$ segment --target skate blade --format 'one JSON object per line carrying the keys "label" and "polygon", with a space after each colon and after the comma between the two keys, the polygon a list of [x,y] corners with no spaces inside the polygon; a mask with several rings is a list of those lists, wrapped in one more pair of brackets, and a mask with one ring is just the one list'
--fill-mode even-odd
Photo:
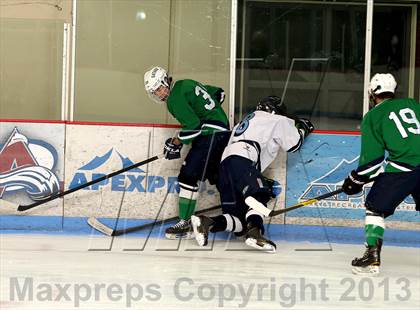
{"label": "skate blade", "polygon": [[198,231],[198,227],[201,225],[201,221],[199,217],[195,216],[192,216],[191,219],[191,225],[192,225],[195,237],[196,240],[199,246],[205,246],[207,245],[207,241],[203,233],[201,233]]}
{"label": "skate blade", "polygon": [[263,251],[267,253],[273,254],[276,252],[276,248],[273,246],[269,244],[265,244],[262,246],[258,245],[257,240],[252,238],[247,238],[245,241],[245,243],[249,246],[261,251]]}
{"label": "skate blade", "polygon": [[366,267],[353,267],[352,269],[352,273],[358,275],[369,276],[373,277],[378,276],[380,272],[379,270],[379,266],[368,266]]}
{"label": "skate blade", "polygon": [[168,239],[173,240],[183,239],[188,240],[194,239],[194,233],[195,232],[191,232],[193,231],[182,234],[171,234],[165,233],[165,237]]}

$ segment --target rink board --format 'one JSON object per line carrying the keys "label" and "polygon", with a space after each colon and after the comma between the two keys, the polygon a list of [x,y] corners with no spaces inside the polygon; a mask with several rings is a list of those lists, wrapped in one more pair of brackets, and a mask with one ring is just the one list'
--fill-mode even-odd
{"label": "rink board", "polygon": [[[339,188],[350,171],[357,168],[360,150],[360,136],[354,135],[317,134],[309,136],[300,152],[288,155],[287,170],[286,204],[289,205],[316,197]],[[292,223],[299,222],[303,224],[319,225],[322,218],[327,224],[336,221],[342,223],[346,226],[352,226],[358,222],[363,223],[365,214],[364,201],[372,185],[368,184],[360,194],[349,196],[343,193],[312,205],[295,210],[287,214],[287,222]],[[414,229],[419,228],[420,219],[419,212],[415,211],[414,199],[410,195],[398,208],[394,215],[387,218],[388,226],[403,227]]]}
{"label": "rink board", "polygon": [[[0,162],[0,178],[19,166],[23,156],[8,151],[11,137],[18,132],[18,136],[36,165],[46,165],[57,177],[65,190],[72,188],[137,162],[144,160],[160,153],[166,138],[174,135],[178,129],[173,126],[127,126],[84,124],[2,122],[0,126],[0,144],[2,151],[0,158],[7,159]],[[91,216],[102,218],[116,218],[119,213],[122,219],[148,219],[173,217],[177,214],[177,193],[179,189],[176,179],[183,159],[171,161],[160,159],[74,193],[22,214],[10,209],[0,211],[3,216],[0,222],[0,229],[62,229],[66,218],[83,218]],[[270,203],[277,210],[334,189],[357,164],[357,158],[360,147],[360,137],[355,135],[314,134],[307,139],[303,148],[299,152],[287,155],[282,153],[268,169],[266,174],[277,181],[277,198]],[[293,224],[346,226],[361,227],[364,216],[362,197],[349,197],[341,195],[334,200],[321,201],[319,205],[303,208],[273,219],[273,224]],[[414,204],[409,200],[389,220],[398,229],[419,229],[419,215],[414,211]],[[19,186],[19,177],[16,184],[12,186],[8,183],[0,183],[3,189],[1,198],[19,204],[25,204],[33,202],[27,188]],[[204,182],[200,188],[200,197],[198,201],[198,210],[219,204],[219,196],[214,186]],[[185,145],[181,153],[185,156],[189,149]],[[50,215],[52,221],[45,220]]]}

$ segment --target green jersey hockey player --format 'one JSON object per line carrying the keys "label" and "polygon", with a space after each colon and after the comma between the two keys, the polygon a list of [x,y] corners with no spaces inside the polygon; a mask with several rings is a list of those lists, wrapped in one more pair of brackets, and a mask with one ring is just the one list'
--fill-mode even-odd
{"label": "green jersey hockey player", "polygon": [[[370,99],[374,106],[363,118],[361,129],[362,138],[360,159],[358,168],[352,172],[344,182],[343,186],[344,192],[350,195],[359,193],[366,182],[375,177],[373,185],[365,201],[366,212],[365,223],[365,229],[367,249],[363,257],[352,260],[353,273],[360,274],[379,274],[380,255],[385,226],[384,219],[393,214],[398,205],[411,194],[416,204],[416,210],[420,210],[420,103],[413,99],[395,99],[394,95],[397,84],[393,76],[389,74],[374,74],[369,86]],[[386,164],[385,173],[378,173],[385,160]],[[385,152],[388,152],[388,157],[385,159]]]}
{"label": "green jersey hockey player", "polygon": [[223,89],[215,86],[205,85],[193,80],[187,79],[174,82],[164,69],[159,67],[154,67],[145,73],[144,80],[145,89],[151,99],[158,103],[166,103],[167,109],[178,121],[182,127],[177,136],[166,140],[164,148],[165,158],[169,160],[180,158],[180,152],[183,144],[191,144],[191,148],[185,159],[178,176],[178,182],[180,187],[179,198],[179,222],[166,230],[166,237],[171,239],[182,238],[193,238],[190,222],[190,218],[195,209],[198,192],[198,182],[208,179],[210,183],[215,184],[221,155],[229,139],[229,126],[227,117],[221,106],[225,96]]}

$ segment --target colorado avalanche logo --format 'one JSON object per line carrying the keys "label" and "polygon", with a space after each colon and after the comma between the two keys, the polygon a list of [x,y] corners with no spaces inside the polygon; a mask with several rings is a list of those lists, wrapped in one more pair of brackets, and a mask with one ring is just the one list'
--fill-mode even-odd
{"label": "colorado avalanche logo", "polygon": [[60,190],[60,184],[58,178],[52,171],[57,160],[57,155],[55,150],[49,145],[40,141],[33,140],[29,141],[27,137],[22,134],[15,128],[6,142],[0,150],[0,198],[6,193],[25,191],[32,200],[40,200],[45,198]]}

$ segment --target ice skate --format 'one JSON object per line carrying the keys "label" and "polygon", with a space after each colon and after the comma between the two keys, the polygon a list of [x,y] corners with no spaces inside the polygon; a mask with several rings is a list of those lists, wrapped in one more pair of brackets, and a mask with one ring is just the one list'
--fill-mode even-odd
{"label": "ice skate", "polygon": [[194,238],[194,235],[190,221],[191,220],[187,220],[181,219],[179,222],[172,226],[166,229],[165,234],[166,238],[171,239],[190,239]]}
{"label": "ice skate", "polygon": [[269,253],[275,253],[276,251],[276,247],[275,243],[270,240],[265,238],[261,233],[260,229],[257,227],[248,226],[247,231],[245,235],[245,243],[249,246],[259,250],[268,252]]}
{"label": "ice skate", "polygon": [[214,221],[210,218],[206,216],[194,216],[194,214],[191,218],[191,222],[196,240],[199,246],[206,246],[208,243],[208,236],[210,228],[213,222]]}
{"label": "ice skate", "polygon": [[351,263],[353,267],[352,270],[353,273],[359,275],[372,276],[376,276],[379,274],[380,260],[380,253],[382,244],[382,240],[378,240],[376,246],[370,246],[366,245],[366,250],[364,254],[361,258],[357,258],[353,259],[352,263]]}

